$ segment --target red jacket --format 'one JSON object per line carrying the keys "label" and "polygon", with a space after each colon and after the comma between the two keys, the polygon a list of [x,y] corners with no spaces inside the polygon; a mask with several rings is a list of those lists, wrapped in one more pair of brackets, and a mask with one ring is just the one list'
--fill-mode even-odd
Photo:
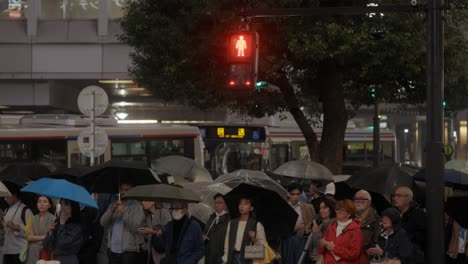
{"label": "red jacket", "polygon": [[336,236],[337,226],[337,222],[331,223],[325,232],[323,238],[327,241],[333,241],[335,246],[333,252],[337,256],[341,258],[340,260],[336,261],[334,256],[332,254],[326,247],[318,246],[319,253],[323,255],[325,264],[359,264],[359,260],[361,252],[363,245],[363,236],[360,227],[360,223],[354,219],[343,231],[337,238]]}

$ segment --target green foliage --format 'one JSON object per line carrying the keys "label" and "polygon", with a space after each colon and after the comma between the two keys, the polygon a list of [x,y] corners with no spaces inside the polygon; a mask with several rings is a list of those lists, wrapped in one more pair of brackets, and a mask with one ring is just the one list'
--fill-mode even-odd
{"label": "green foliage", "polygon": [[[332,61],[340,71],[347,101],[357,106],[373,103],[369,96],[369,86],[378,85],[380,99],[392,103],[412,104],[425,102],[426,55],[425,34],[425,15],[418,13],[405,14],[365,15],[341,17],[293,17],[252,19],[249,26],[260,34],[260,51],[259,78],[275,86],[284,75],[293,83],[300,105],[316,110],[318,103],[317,66],[324,61]],[[199,0],[187,1],[181,0],[139,0],[130,2],[122,22],[123,34],[120,38],[134,49],[132,56],[134,65],[130,70],[132,76],[141,84],[154,90],[155,95],[164,100],[193,105],[202,109],[227,106],[258,117],[287,109],[278,89],[265,89],[238,96],[226,92],[224,83],[227,66],[224,61],[226,49],[226,33],[237,28],[240,22],[237,12],[239,8],[292,7],[315,7],[319,4],[315,1],[264,0],[259,1]],[[466,12],[453,10],[449,13],[446,20],[446,97],[449,105],[458,109],[466,107],[467,98],[467,42],[460,33],[463,28],[456,25],[467,20]],[[379,1],[384,6],[385,1]]]}

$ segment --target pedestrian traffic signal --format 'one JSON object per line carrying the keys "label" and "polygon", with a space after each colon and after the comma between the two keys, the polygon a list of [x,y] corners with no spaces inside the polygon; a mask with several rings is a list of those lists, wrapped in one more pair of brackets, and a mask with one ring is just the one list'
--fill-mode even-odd
{"label": "pedestrian traffic signal", "polygon": [[233,90],[253,90],[255,87],[257,75],[258,63],[258,34],[253,31],[236,31],[230,33],[228,39],[227,61],[228,65],[227,84],[228,89]]}

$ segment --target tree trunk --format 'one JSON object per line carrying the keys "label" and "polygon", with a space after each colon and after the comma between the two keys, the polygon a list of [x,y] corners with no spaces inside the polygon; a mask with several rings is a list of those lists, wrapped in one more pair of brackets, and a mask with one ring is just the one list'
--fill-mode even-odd
{"label": "tree trunk", "polygon": [[348,116],[345,105],[344,90],[340,74],[337,70],[335,64],[332,62],[322,62],[319,67],[318,78],[318,82],[324,117],[322,134],[320,144],[320,162],[335,174],[341,174],[343,161],[343,152],[345,132],[348,120]]}
{"label": "tree trunk", "polygon": [[318,162],[320,157],[317,136],[308,120],[301,109],[295,93],[293,88],[289,82],[289,81],[285,76],[279,80],[278,87],[280,87],[281,92],[283,95],[287,105],[289,111],[295,120],[301,131],[305,139],[308,149],[311,160]]}

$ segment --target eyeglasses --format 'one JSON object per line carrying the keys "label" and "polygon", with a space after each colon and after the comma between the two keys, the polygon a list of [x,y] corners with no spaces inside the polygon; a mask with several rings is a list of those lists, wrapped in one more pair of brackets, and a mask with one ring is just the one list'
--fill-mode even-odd
{"label": "eyeglasses", "polygon": [[409,197],[409,195],[405,194],[392,194],[392,198],[396,198]]}
{"label": "eyeglasses", "polygon": [[353,201],[357,202],[361,202],[368,201],[370,200],[366,198],[355,197],[354,196]]}
{"label": "eyeglasses", "polygon": [[335,210],[337,213],[345,213],[348,211],[346,209],[338,208]]}

